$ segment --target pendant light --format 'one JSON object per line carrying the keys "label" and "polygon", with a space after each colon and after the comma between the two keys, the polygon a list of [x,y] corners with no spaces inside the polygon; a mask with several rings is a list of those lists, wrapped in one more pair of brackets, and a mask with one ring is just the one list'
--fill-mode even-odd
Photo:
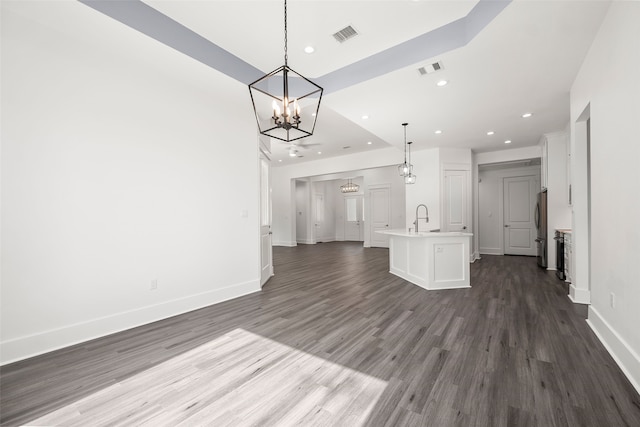
{"label": "pendant light", "polygon": [[410,147],[412,143],[411,141],[407,143],[408,149],[409,163],[410,167],[409,172],[404,178],[405,178],[405,184],[415,184],[416,180],[416,176],[417,175],[413,174],[412,167],[410,163],[411,160],[410,157],[411,154]]}
{"label": "pendant light", "polygon": [[407,149],[406,132],[406,128],[408,124],[409,123],[403,123],[402,125],[404,128],[404,161],[402,164],[398,165],[398,171],[400,175],[401,176],[405,177],[409,175],[410,174],[412,170],[412,166],[411,164],[407,162]]}
{"label": "pendant light", "polygon": [[341,186],[340,187],[340,191],[343,193],[351,193],[358,192],[360,187],[356,184],[352,183],[351,179],[348,179],[348,183]]}
{"label": "pendant light", "polygon": [[249,85],[250,94],[260,134],[288,142],[293,141],[313,135],[323,91],[321,87],[296,72],[288,66],[287,37],[287,1],[284,0],[284,65],[259,79]]}

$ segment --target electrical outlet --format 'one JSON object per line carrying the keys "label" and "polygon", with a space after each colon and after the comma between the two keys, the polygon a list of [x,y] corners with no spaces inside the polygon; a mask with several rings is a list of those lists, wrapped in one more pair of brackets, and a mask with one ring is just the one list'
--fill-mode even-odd
{"label": "electrical outlet", "polygon": [[612,291],[610,294],[610,304],[611,308],[615,308],[615,295]]}
{"label": "electrical outlet", "polygon": [[150,290],[157,290],[158,286],[158,282],[157,279],[153,279],[155,280],[151,280],[150,286]]}

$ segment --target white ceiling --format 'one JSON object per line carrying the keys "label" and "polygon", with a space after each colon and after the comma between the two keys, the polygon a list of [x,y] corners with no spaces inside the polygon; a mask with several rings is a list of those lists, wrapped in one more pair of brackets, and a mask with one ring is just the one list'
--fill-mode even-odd
{"label": "white ceiling", "polygon": [[[314,135],[300,142],[312,146],[297,149],[304,157],[288,157],[289,144],[273,141],[273,157],[285,164],[391,146],[402,148],[403,134],[401,123],[408,122],[407,136],[414,150],[435,147],[467,147],[479,152],[535,145],[543,133],[564,129],[569,119],[569,95],[570,87],[609,5],[609,1],[553,0],[412,1],[408,0],[368,1],[288,0],[288,37],[289,65],[299,73],[328,85],[330,89],[323,99]],[[188,1],[145,0],[147,5],[173,20],[157,24],[168,28],[177,23],[212,43],[203,47],[197,39],[161,29],[162,36],[150,35],[244,82],[257,74],[269,72],[283,64],[283,2],[270,0]],[[146,10],[128,11],[123,7],[113,17],[144,32]],[[191,51],[190,43],[202,50],[221,48],[232,59],[216,56],[204,61]],[[342,44],[335,41],[331,34],[350,24],[361,34]],[[475,37],[470,24],[465,27],[458,26],[467,16],[483,10],[480,31]],[[422,77],[417,68],[440,60],[445,69]],[[464,45],[452,41],[461,30],[469,42]],[[308,44],[315,47],[315,53],[306,54],[303,50]],[[450,82],[444,88],[435,85],[442,78]],[[526,120],[520,116],[527,111],[534,114]],[[416,57],[438,51],[437,56]],[[356,76],[358,64],[363,72]]]}

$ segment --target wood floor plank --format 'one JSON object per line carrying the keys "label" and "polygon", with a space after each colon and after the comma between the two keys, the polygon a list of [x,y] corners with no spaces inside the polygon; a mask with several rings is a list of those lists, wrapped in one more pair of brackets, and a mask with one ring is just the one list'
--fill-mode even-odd
{"label": "wood floor plank", "polygon": [[640,398],[585,322],[586,310],[569,302],[564,284],[551,273],[537,268],[535,258],[487,256],[471,265],[471,289],[426,291],[388,273],[388,250],[348,242],[339,242],[274,249],[275,274],[263,291],[0,368],[0,424],[5,425],[38,424],[76,426],[175,426],[179,425],[280,426],[288,425],[321,426],[640,426]]}

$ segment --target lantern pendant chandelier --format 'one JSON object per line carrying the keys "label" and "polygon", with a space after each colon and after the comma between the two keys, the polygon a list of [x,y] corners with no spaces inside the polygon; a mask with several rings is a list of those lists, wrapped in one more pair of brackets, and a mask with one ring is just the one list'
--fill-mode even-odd
{"label": "lantern pendant chandelier", "polygon": [[348,183],[341,186],[340,187],[340,191],[343,193],[351,193],[358,192],[360,187],[356,184],[352,183],[351,179],[348,179]]}
{"label": "lantern pendant chandelier", "polygon": [[408,162],[407,161],[407,147],[406,132],[406,128],[408,125],[408,123],[403,123],[402,125],[404,128],[404,161],[402,164],[398,165],[398,169],[400,176],[406,177],[410,175],[412,171],[413,166]]}
{"label": "lantern pendant chandelier", "polygon": [[323,91],[323,88],[296,72],[288,66],[287,38],[287,1],[284,0],[284,65],[257,80],[249,85],[250,94],[260,134],[288,142],[293,141],[313,135]]}

